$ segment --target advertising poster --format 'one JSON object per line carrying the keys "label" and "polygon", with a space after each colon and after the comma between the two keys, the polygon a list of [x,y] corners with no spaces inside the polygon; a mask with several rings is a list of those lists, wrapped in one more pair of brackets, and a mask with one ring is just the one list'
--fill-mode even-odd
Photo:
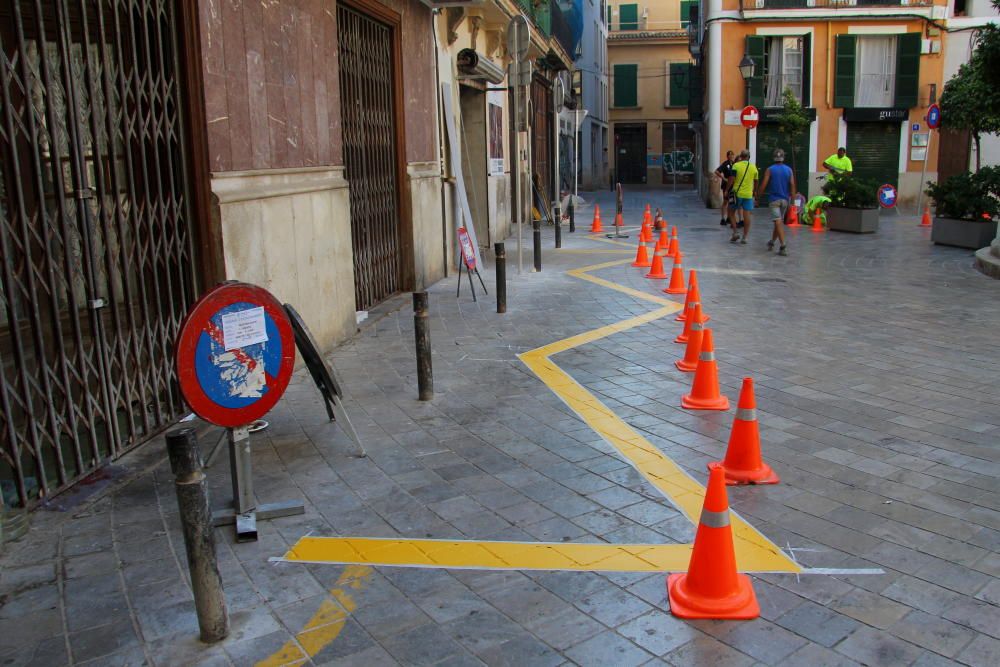
{"label": "advertising poster", "polygon": [[498,104],[489,101],[487,106],[489,130],[488,161],[488,175],[493,176],[504,175],[503,144],[503,108]]}

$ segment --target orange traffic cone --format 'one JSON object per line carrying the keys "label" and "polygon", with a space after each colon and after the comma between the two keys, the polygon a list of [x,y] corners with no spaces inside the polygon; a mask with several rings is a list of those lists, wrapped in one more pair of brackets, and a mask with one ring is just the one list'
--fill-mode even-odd
{"label": "orange traffic cone", "polygon": [[751,619],[760,616],[759,606],[749,576],[738,573],[723,468],[718,464],[709,464],[709,478],[702,510],[687,573],[670,574],[666,582],[671,614],[682,618]]}
{"label": "orange traffic cone", "polygon": [[663,258],[666,250],[658,245],[654,250],[650,270],[645,276],[646,278],[653,279],[665,279],[667,276],[664,270]]}
{"label": "orange traffic cone", "polygon": [[769,465],[761,459],[759,432],[752,378],[744,378],[733,425],[724,461],[720,463],[724,466],[726,483],[730,485],[747,484],[775,484],[780,481],[778,476]]}
{"label": "orange traffic cone", "polygon": [[649,243],[653,242],[652,231],[652,221],[647,204],[647,208],[643,215],[643,219],[641,228],[640,237],[644,242]]}
{"label": "orange traffic cone", "polygon": [[932,226],[929,211],[929,207],[925,205],[924,211],[922,217],[920,225],[922,227],[928,227]]}
{"label": "orange traffic cone", "polygon": [[634,267],[651,267],[651,261],[647,253],[646,243],[642,239],[640,235],[636,257],[632,265]]}
{"label": "orange traffic cone", "polygon": [[821,216],[818,209],[814,212],[813,223],[811,229],[813,233],[825,232],[826,230],[823,226],[821,220]]}
{"label": "orange traffic cone", "polygon": [[[696,271],[692,269],[689,273],[688,288],[684,309],[681,312],[674,320],[684,322],[687,318],[687,309],[690,303],[700,303],[700,293],[698,285]],[[703,314],[703,322],[709,321],[710,317]]]}
{"label": "orange traffic cone", "polygon": [[798,212],[798,207],[793,204],[789,206],[789,207],[786,225],[788,227],[802,227],[799,221]]}
{"label": "orange traffic cone", "polygon": [[601,223],[599,206],[595,204],[594,211],[594,215],[592,225],[590,232],[593,233],[603,233],[603,228]]}
{"label": "orange traffic cone", "polygon": [[[704,324],[705,320],[701,313],[703,312],[700,307],[700,303],[696,302],[692,302],[686,310],[688,317],[685,319],[682,333],[677,336],[674,341],[675,343],[684,344],[688,342],[693,327],[695,323]],[[695,310],[699,311],[698,320],[695,315]]]}
{"label": "orange traffic cone", "polygon": [[669,294],[681,294],[686,292],[686,288],[684,282],[682,260],[682,255],[679,251],[674,257],[673,269],[672,269],[669,286],[662,291]]}
{"label": "orange traffic cone", "polygon": [[665,229],[660,231],[660,234],[657,241],[656,248],[664,251],[664,253],[669,254],[669,238]]}
{"label": "orange traffic cone", "polygon": [[680,370],[684,372],[694,372],[697,367],[703,337],[704,323],[700,305],[696,303],[691,316],[694,318],[690,328],[685,354],[683,359],[675,360],[675,366]]}
{"label": "orange traffic cone", "polygon": [[672,225],[671,229],[670,244],[668,251],[668,256],[673,257],[677,255],[679,251],[679,242],[677,234],[677,227]]}
{"label": "orange traffic cone", "polygon": [[712,330],[704,327],[702,335],[702,342],[691,392],[682,397],[681,406],[687,409],[710,410],[727,410],[729,406],[728,398],[720,394],[712,334]]}
{"label": "orange traffic cone", "polygon": [[615,219],[614,222],[614,226],[619,228],[624,226],[623,218],[621,213],[616,213]]}

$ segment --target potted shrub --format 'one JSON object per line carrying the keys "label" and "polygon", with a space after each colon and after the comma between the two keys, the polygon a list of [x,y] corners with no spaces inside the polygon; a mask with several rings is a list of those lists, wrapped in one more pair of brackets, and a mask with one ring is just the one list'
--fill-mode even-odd
{"label": "potted shrub", "polygon": [[823,193],[832,200],[827,212],[827,226],[831,230],[859,233],[873,233],[878,230],[879,216],[877,193],[880,184],[873,180],[860,178],[850,175],[839,175],[823,184]]}
{"label": "potted shrub", "polygon": [[955,175],[940,183],[930,183],[925,193],[935,201],[935,217],[933,223],[931,239],[934,243],[972,249],[978,249],[989,245],[996,235],[997,217],[1000,212],[1000,167],[984,167],[973,173],[967,172]]}

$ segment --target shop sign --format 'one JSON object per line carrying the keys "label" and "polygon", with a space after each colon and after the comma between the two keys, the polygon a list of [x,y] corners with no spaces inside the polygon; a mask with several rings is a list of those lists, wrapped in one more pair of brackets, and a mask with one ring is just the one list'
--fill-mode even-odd
{"label": "shop sign", "polygon": [[903,122],[909,120],[909,110],[900,108],[851,108],[844,110],[843,119],[848,122]]}

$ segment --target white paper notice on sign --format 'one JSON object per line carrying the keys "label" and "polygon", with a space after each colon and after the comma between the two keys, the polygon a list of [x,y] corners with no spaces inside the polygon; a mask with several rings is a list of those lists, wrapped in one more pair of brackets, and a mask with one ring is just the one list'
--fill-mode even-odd
{"label": "white paper notice on sign", "polygon": [[724,125],[741,125],[740,115],[742,111],[738,110],[724,110]]}
{"label": "white paper notice on sign", "polygon": [[265,323],[264,307],[256,307],[236,312],[222,314],[222,322],[224,346],[227,351],[268,341]]}

